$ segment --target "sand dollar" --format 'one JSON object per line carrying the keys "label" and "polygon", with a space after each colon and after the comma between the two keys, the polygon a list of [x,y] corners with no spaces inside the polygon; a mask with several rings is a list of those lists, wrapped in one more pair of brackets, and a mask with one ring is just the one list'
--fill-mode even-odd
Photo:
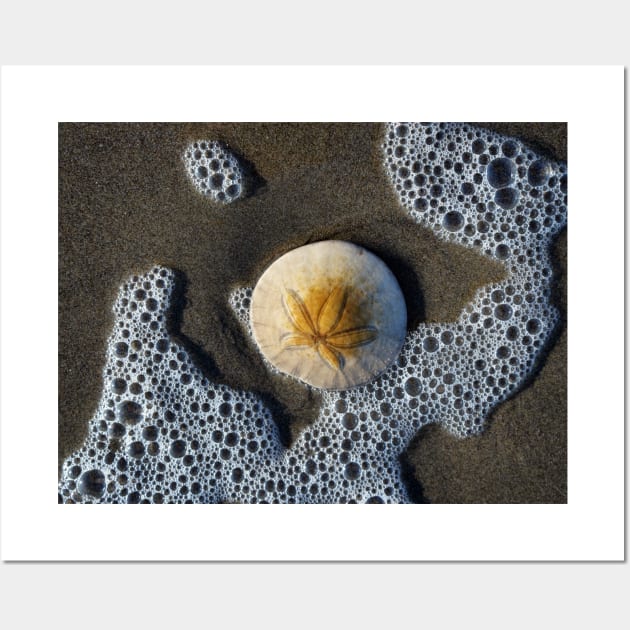
{"label": "sand dollar", "polygon": [[344,389],[366,383],[385,370],[398,356],[405,337],[407,316],[404,298],[395,276],[378,257],[361,247],[348,242],[331,240],[310,244],[290,251],[271,264],[262,275],[253,292],[250,315],[254,339],[265,358],[280,371],[321,389]]}

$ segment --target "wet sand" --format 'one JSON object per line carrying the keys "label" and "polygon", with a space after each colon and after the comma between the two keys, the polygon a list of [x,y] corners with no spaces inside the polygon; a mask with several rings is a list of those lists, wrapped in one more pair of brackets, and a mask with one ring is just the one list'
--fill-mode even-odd
{"label": "wet sand", "polygon": [[[317,416],[319,396],[297,382],[270,374],[228,305],[228,294],[235,286],[252,286],[268,264],[291,248],[327,238],[349,240],[366,247],[382,258],[397,276],[407,302],[410,328],[421,322],[453,321],[478,287],[504,277],[503,267],[469,250],[443,242],[411,220],[397,203],[380,163],[381,125],[373,124],[64,124],[59,129],[59,463],[85,441],[88,423],[100,397],[106,344],[113,322],[111,307],[120,283],[132,273],[145,271],[157,262],[177,270],[185,280],[185,303],[176,330],[211,379],[259,393],[273,412],[287,444]],[[566,232],[554,248],[557,285],[554,297],[564,319],[539,371],[517,395],[496,409],[486,432],[479,437],[460,441],[436,426],[425,428],[414,441],[404,461],[421,488],[420,500],[439,503],[561,503],[567,500],[566,465],[567,418],[566,393]],[[222,140],[255,169],[255,187],[250,198],[222,207],[199,195],[188,179],[180,156],[188,141],[205,138]],[[519,137],[556,159],[566,160],[566,124],[486,123],[482,125]]]}

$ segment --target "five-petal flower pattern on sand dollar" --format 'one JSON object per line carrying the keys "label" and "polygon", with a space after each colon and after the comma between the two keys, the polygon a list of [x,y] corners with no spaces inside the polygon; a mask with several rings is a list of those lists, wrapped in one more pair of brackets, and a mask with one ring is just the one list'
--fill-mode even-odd
{"label": "five-petal flower pattern on sand dollar", "polygon": [[283,304],[294,330],[283,335],[281,339],[283,347],[289,349],[296,349],[308,347],[314,347],[322,359],[332,368],[336,370],[343,370],[344,363],[343,350],[348,350],[371,343],[378,335],[378,330],[372,326],[363,326],[347,328],[337,330],[345,312],[348,299],[348,291],[342,287],[335,287],[326,298],[320,308],[316,319],[311,314],[307,306],[297,292],[289,289],[283,297]]}

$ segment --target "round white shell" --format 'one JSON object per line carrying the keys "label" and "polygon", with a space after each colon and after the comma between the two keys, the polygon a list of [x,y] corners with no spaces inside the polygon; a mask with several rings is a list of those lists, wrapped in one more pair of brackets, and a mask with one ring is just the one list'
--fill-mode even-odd
{"label": "round white shell", "polygon": [[292,250],[275,261],[262,275],[253,291],[250,318],[254,338],[264,357],[277,369],[320,389],[345,389],[366,383],[382,372],[397,358],[405,338],[407,317],[404,298],[395,276],[380,259],[365,249],[349,242],[331,240],[311,244]]}

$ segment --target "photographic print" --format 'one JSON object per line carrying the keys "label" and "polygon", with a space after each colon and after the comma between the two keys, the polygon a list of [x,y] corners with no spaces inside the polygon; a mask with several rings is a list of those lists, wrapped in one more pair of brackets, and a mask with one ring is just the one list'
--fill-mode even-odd
{"label": "photographic print", "polygon": [[59,503],[565,503],[567,499],[566,319],[567,125],[560,123],[78,123],[59,123]]}

